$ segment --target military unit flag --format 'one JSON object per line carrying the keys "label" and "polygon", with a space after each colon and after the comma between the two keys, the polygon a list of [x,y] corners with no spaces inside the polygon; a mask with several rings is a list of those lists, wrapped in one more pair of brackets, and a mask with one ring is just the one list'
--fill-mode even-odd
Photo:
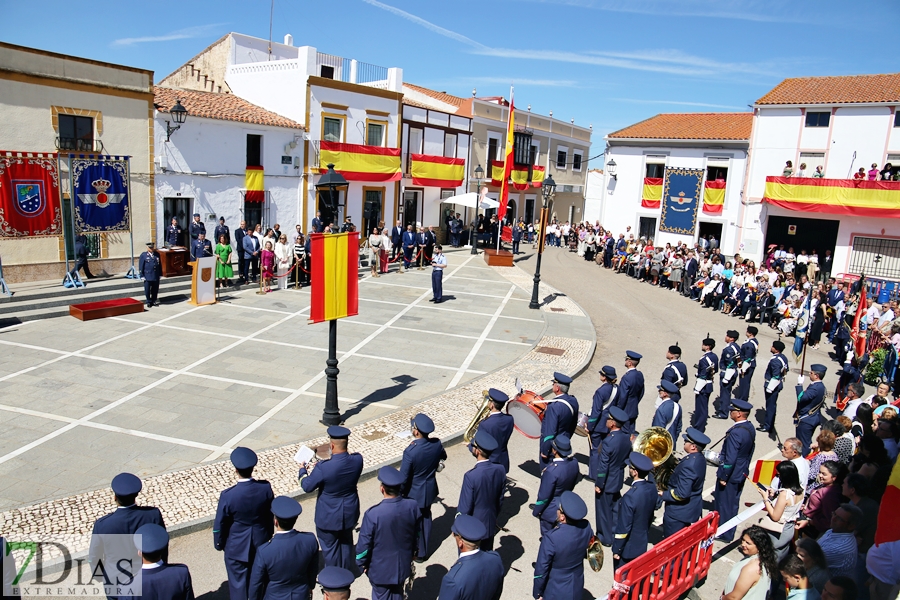
{"label": "military unit flag", "polygon": [[57,155],[52,154],[0,151],[0,237],[26,237],[59,235],[62,231]]}
{"label": "military unit flag", "polygon": [[81,155],[69,154],[69,162],[73,191],[73,208],[76,231],[87,232],[124,231],[130,230],[129,195],[129,157],[102,155]]}

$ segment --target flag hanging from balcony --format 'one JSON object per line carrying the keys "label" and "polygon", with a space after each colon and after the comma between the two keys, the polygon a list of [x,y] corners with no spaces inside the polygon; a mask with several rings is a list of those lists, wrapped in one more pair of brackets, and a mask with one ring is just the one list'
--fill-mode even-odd
{"label": "flag hanging from balcony", "polygon": [[[537,188],[541,186],[545,175],[544,167],[535,166],[531,167],[531,174],[529,177],[529,166],[513,165],[510,172],[510,177],[513,188],[519,191],[523,191],[531,187]],[[492,178],[491,185],[498,187],[501,186],[504,173],[504,161],[492,161],[491,172]]]}
{"label": "flag hanging from balcony", "polygon": [[410,154],[413,185],[447,188],[455,188],[462,185],[465,174],[465,159],[459,158],[450,158],[420,154]]}
{"label": "flag hanging from balcony", "polygon": [[333,163],[336,171],[349,181],[384,182],[399,181],[402,177],[400,149],[373,146],[322,141],[320,145],[319,160],[321,174],[327,172],[327,164]]}
{"label": "flag hanging from balcony", "polygon": [[763,201],[789,210],[882,218],[900,218],[900,182],[880,181],[784,177],[767,177]]}
{"label": "flag hanging from balcony", "polygon": [[253,203],[262,203],[265,199],[264,174],[264,170],[262,166],[247,166],[245,173],[245,201]]}
{"label": "flag hanging from balcony", "polygon": [[70,174],[72,180],[74,217],[76,230],[83,232],[128,231],[130,227],[129,199],[129,157],[101,155],[81,155],[69,154]]}
{"label": "flag hanging from balcony", "polygon": [[497,215],[500,222],[505,217],[508,206],[509,192],[509,181],[513,165],[514,139],[514,91],[511,86],[510,95],[510,104],[508,114],[508,124],[504,160],[504,175],[501,182],[501,186],[498,211]]}
{"label": "flag hanging from balcony", "polygon": [[667,168],[664,175],[662,199],[662,210],[660,222],[660,231],[686,235],[693,235],[696,225],[696,220],[700,202],[704,169]]}
{"label": "flag hanging from balcony", "polygon": [[703,212],[710,214],[721,214],[724,207],[726,181],[722,180],[716,180],[714,181],[706,181],[705,184],[703,202]]}
{"label": "flag hanging from balcony", "polygon": [[641,207],[651,209],[659,209],[661,205],[663,186],[663,178],[648,178],[644,178]]}
{"label": "flag hanging from balcony", "polygon": [[338,234],[311,234],[311,269],[311,294],[310,321],[315,323],[358,315],[359,231]]}
{"label": "flag hanging from balcony", "polygon": [[0,151],[0,237],[16,237],[60,235],[62,228],[57,159],[55,154]]}

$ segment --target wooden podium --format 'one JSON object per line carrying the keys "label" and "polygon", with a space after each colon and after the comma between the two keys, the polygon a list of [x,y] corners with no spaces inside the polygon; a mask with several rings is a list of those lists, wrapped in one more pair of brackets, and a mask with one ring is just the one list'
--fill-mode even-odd
{"label": "wooden podium", "polygon": [[190,303],[198,306],[203,305],[212,304],[216,302],[215,274],[216,266],[216,256],[202,257],[193,262],[187,263],[193,268],[191,290],[191,298]]}
{"label": "wooden podium", "polygon": [[171,247],[158,249],[161,258],[162,277],[171,277],[183,275],[190,273],[192,269],[188,266],[189,256],[188,249],[183,247]]}

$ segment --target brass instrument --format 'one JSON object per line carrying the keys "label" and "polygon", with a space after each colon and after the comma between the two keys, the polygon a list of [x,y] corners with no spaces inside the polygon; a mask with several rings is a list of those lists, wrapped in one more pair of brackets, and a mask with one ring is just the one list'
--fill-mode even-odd
{"label": "brass instrument", "polygon": [[662,427],[652,427],[643,431],[638,435],[633,444],[633,450],[642,454],[651,459],[654,469],[654,477],[659,490],[665,490],[669,479],[678,461],[673,455],[674,443],[669,431]]}
{"label": "brass instrument", "polygon": [[481,421],[488,417],[491,411],[491,403],[488,390],[483,390],[482,394],[483,398],[482,403],[478,411],[466,429],[464,435],[463,439],[465,443],[471,442],[476,433]]}
{"label": "brass instrument", "polygon": [[603,547],[600,541],[596,536],[592,536],[588,547],[586,557],[590,567],[595,572],[600,572],[604,562]]}

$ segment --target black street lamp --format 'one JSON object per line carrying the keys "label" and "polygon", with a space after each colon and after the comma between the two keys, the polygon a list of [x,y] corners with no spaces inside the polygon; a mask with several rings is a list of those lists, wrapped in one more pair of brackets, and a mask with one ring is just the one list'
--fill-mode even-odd
{"label": "black street lamp", "polygon": [[178,99],[175,104],[169,111],[176,125],[173,127],[168,120],[166,123],[167,141],[170,141],[171,134],[180,129],[181,124],[185,123],[188,112],[182,105]]}
{"label": "black street lamp", "polygon": [[[323,412],[322,423],[328,426],[337,425],[341,422],[341,416],[338,405],[337,379],[339,372],[336,355],[337,335],[337,320],[333,319],[329,321],[329,346],[325,372],[326,376],[326,388],[325,407]],[[334,170],[334,164],[328,164],[326,173],[320,177],[319,181],[315,186],[317,191],[329,190],[328,204],[331,211],[336,215],[338,202],[338,188],[350,186],[345,178]]]}
{"label": "black street lamp", "polygon": [[[470,229],[470,235],[471,255],[477,255],[477,241],[475,237],[476,233],[475,224],[477,220],[478,208],[477,200],[476,198],[475,213],[473,220],[472,218]],[[479,189],[485,172],[479,163],[475,170],[476,196],[480,193]]]}
{"label": "black street lamp", "polygon": [[610,159],[606,166],[607,168],[607,172],[611,178],[617,181],[617,165],[614,159]]}
{"label": "black street lamp", "polygon": [[533,291],[531,300],[529,304],[529,308],[534,309],[540,309],[539,293],[540,273],[542,254],[544,246],[547,225],[549,214],[549,208],[555,193],[556,185],[551,175],[548,175],[542,185],[542,207],[540,223],[540,230],[538,233],[538,249],[536,267],[533,282]]}

